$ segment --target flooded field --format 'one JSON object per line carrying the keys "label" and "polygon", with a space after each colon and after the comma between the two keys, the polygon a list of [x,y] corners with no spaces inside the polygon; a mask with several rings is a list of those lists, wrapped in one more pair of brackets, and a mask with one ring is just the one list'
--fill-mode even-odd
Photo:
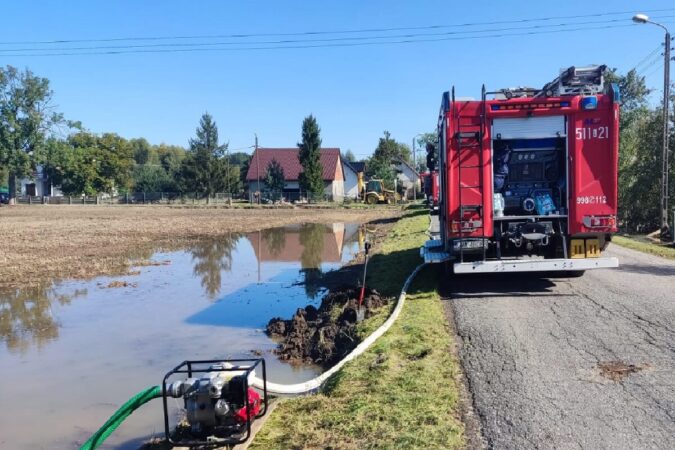
{"label": "flooded field", "polygon": [[[272,353],[275,345],[262,331],[268,320],[276,316],[289,317],[297,308],[310,303],[318,304],[326,291],[322,284],[322,273],[339,268],[359,251],[358,224],[308,224],[236,234],[214,241],[200,241],[180,251],[153,254],[152,263],[140,265],[128,276],[56,283],[49,286],[0,292],[0,372],[4,381],[0,393],[0,449],[72,449],[85,440],[126,400],[141,389],[160,383],[164,373],[183,360],[250,356],[260,350],[268,363],[268,378],[276,382],[296,382],[311,378],[318,372],[316,368],[294,368],[277,360]],[[143,440],[163,433],[161,402],[155,401],[135,413],[113,434],[102,448],[136,449]]]}

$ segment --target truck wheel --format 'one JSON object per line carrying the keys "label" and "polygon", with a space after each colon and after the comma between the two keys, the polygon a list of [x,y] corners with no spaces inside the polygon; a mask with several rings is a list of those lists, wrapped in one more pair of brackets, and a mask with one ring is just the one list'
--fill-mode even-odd
{"label": "truck wheel", "polygon": [[454,261],[446,261],[442,263],[443,265],[443,271],[445,276],[448,277],[453,277],[455,276],[454,269]]}
{"label": "truck wheel", "polygon": [[565,276],[569,278],[578,278],[583,276],[585,272],[585,270],[576,270],[574,271],[567,271],[565,272]]}
{"label": "truck wheel", "polygon": [[366,203],[370,205],[373,205],[377,203],[378,201],[378,199],[376,195],[368,195],[366,198]]}

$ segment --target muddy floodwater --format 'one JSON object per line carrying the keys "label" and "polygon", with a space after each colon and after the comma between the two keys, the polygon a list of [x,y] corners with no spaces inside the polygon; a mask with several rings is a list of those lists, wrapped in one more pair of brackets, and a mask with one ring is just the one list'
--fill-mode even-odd
{"label": "muddy floodwater", "polygon": [[[296,368],[278,361],[272,352],[276,345],[262,332],[266,324],[274,316],[290,317],[297,308],[311,303],[318,305],[326,290],[322,285],[322,273],[339,268],[359,252],[359,225],[339,224],[308,224],[232,235],[213,241],[201,241],[181,251],[154,253],[149,264],[131,268],[136,274],[118,277],[101,277],[88,281],[63,281],[47,286],[0,293],[0,449],[73,449],[86,440],[123,402],[142,389],[159,384],[167,371],[184,360],[251,356],[260,351],[268,363],[268,379],[277,382],[297,382],[312,378],[318,372],[317,368]],[[143,440],[163,434],[161,401],[155,400],[134,413],[100,448],[136,449]]]}

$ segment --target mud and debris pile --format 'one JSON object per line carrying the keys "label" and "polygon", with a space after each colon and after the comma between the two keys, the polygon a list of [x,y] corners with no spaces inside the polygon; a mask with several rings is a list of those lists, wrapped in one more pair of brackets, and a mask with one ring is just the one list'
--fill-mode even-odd
{"label": "mud and debris pile", "polygon": [[[268,323],[266,331],[269,336],[281,340],[276,352],[280,359],[294,363],[317,364],[327,367],[331,366],[348,354],[358,343],[355,331],[359,309],[358,302],[359,290],[350,288],[343,288],[329,293],[323,299],[319,308],[309,305],[304,308],[299,308],[291,319],[274,318]],[[366,289],[362,307],[365,311],[364,318],[371,317],[377,310],[387,303],[387,299],[383,297],[375,290]]]}

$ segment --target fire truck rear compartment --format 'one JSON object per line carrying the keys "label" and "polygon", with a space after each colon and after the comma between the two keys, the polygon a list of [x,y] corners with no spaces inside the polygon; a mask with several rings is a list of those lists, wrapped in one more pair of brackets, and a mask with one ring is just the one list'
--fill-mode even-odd
{"label": "fire truck rear compartment", "polygon": [[494,214],[494,228],[496,247],[493,249],[497,257],[522,254],[534,254],[551,257],[563,256],[565,244],[566,222],[568,207],[568,182],[566,144],[566,138],[562,136],[557,137],[498,139],[492,140],[493,162]]}

